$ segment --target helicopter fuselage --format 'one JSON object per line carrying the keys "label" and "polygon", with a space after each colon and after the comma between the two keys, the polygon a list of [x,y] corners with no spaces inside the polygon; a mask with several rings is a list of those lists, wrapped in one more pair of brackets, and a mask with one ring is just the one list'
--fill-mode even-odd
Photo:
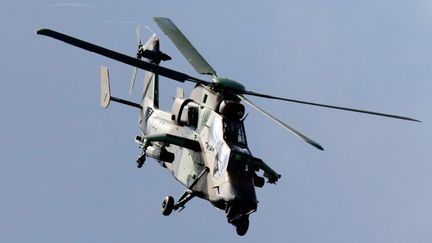
{"label": "helicopter fuselage", "polygon": [[172,154],[172,161],[163,161],[160,152],[152,153],[156,156],[150,156],[161,162],[162,166],[166,167],[175,178],[196,195],[211,202],[215,206],[226,211],[228,220],[232,222],[255,211],[257,207],[257,201],[255,191],[254,180],[257,176],[255,167],[247,161],[253,158],[248,148],[243,123],[244,107],[236,100],[221,95],[201,86],[197,86],[192,92],[191,98],[186,99],[179,93],[174,101],[171,113],[150,106],[142,110],[141,128],[144,137],[154,134],[169,134],[195,141],[200,145],[198,151],[164,142],[154,142],[146,150],[165,151]]}
{"label": "helicopter fuselage", "polygon": [[[192,198],[197,196],[209,201],[216,207],[225,211],[229,222],[235,226],[238,235],[245,235],[249,226],[249,214],[257,210],[255,187],[262,187],[267,177],[269,183],[276,183],[281,176],[260,159],[253,156],[248,148],[243,124],[245,109],[241,101],[253,108],[300,139],[320,150],[325,150],[321,145],[258,106],[245,96],[252,96],[301,104],[405,120],[419,122],[419,120],[404,116],[285,98],[247,90],[241,83],[225,78],[221,78],[170,19],[156,16],[154,20],[198,73],[209,75],[213,80],[209,82],[172,69],[159,66],[160,61],[171,60],[169,56],[159,50],[159,40],[154,33],[143,46],[137,29],[138,48],[136,58],[48,29],[38,29],[37,34],[44,35],[124,63],[134,67],[131,92],[134,86],[137,68],[146,70],[142,100],[140,104],[112,96],[110,92],[108,67],[101,67],[101,106],[107,108],[111,100],[126,105],[140,109],[140,125],[141,134],[135,138],[143,152],[137,160],[138,168],[142,167],[146,157],[154,158],[188,189],[175,203],[172,196],[165,197],[161,209],[162,214],[167,216],[174,210],[181,208]],[[170,112],[159,109],[158,79],[159,75],[183,83],[187,81],[196,84],[189,98],[185,98],[182,89],[178,89]],[[259,171],[263,171],[262,177],[257,175]],[[148,61],[141,61],[144,57]]]}

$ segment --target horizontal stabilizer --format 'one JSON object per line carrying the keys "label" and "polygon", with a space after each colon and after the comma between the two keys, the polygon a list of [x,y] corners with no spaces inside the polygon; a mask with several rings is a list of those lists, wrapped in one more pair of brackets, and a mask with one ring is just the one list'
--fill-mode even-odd
{"label": "horizontal stabilizer", "polygon": [[141,105],[130,101],[115,97],[111,96],[110,86],[109,77],[109,71],[107,67],[103,66],[101,66],[100,74],[101,78],[101,107],[106,108],[109,106],[110,102],[111,101],[119,103],[137,108],[142,109]]}

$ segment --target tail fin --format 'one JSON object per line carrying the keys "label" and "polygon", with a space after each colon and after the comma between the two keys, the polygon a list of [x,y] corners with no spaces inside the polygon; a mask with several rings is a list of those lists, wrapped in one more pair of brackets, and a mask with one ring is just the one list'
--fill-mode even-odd
{"label": "tail fin", "polygon": [[109,81],[109,72],[107,67],[103,66],[101,66],[100,74],[101,80],[101,105],[103,108],[107,108],[109,105],[111,98],[110,86]]}
{"label": "tail fin", "polygon": [[103,108],[107,108],[109,106],[110,102],[111,101],[137,108],[142,109],[142,105],[126,100],[112,96],[111,95],[110,86],[109,75],[109,71],[107,67],[103,66],[102,65],[100,70],[101,84],[101,105]]}
{"label": "tail fin", "polygon": [[[147,71],[145,74],[142,101],[142,106],[144,110],[148,107],[157,108],[159,107],[159,93],[158,95],[159,87],[159,78],[157,74]],[[143,47],[147,48],[141,51],[145,52],[146,50],[155,53],[160,53],[159,46],[159,40],[156,35],[152,35]],[[161,60],[147,58],[149,62],[155,64],[159,64]]]}

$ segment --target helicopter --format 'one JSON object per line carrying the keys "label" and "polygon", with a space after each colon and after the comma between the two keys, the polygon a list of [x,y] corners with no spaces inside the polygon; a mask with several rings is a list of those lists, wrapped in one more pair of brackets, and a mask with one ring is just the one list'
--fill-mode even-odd
{"label": "helicopter", "polygon": [[[101,82],[101,106],[106,109],[111,101],[137,108],[140,116],[139,123],[140,133],[135,139],[141,153],[136,161],[138,169],[143,166],[147,157],[152,158],[169,171],[187,190],[176,200],[171,196],[165,196],[161,206],[162,215],[168,216],[174,211],[181,211],[192,198],[198,197],[208,201],[215,207],[225,212],[228,222],[234,226],[238,235],[242,236],[247,233],[249,226],[249,216],[257,210],[258,202],[254,187],[261,188],[267,183],[275,184],[282,176],[260,158],[253,156],[248,146],[244,124],[246,116],[244,103],[255,109],[305,142],[320,150],[325,149],[318,143],[255,104],[247,96],[251,96],[360,113],[418,122],[420,121],[409,117],[298,100],[285,98],[247,90],[243,84],[228,78],[218,76],[216,72],[174,23],[167,17],[154,17],[155,22],[174,44],[180,52],[198,73],[209,76],[211,81],[200,79],[175,70],[160,66],[160,62],[171,60],[170,56],[161,51],[159,38],[154,34],[142,45],[137,27],[137,38],[138,46],[135,58],[76,38],[50,29],[38,29],[37,34],[53,38],[66,43],[101,55],[132,66],[133,70],[130,92],[133,90],[138,69],[146,70],[141,102],[137,103],[116,97],[111,95],[109,69],[103,65],[100,70]],[[184,83],[189,82],[196,84],[189,97],[185,97],[183,88],[178,88],[170,111],[165,111],[159,108],[159,80],[160,76]]]}

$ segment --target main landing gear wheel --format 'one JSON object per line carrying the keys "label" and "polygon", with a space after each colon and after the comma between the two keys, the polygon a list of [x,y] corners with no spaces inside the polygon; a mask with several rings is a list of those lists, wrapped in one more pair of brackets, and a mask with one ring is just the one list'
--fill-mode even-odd
{"label": "main landing gear wheel", "polygon": [[163,201],[161,207],[161,211],[164,216],[166,216],[170,215],[173,210],[174,206],[174,198],[170,196],[166,196]]}
{"label": "main landing gear wheel", "polygon": [[235,225],[237,234],[240,236],[244,236],[247,232],[249,227],[249,219],[247,218],[243,218],[245,219],[240,219]]}

